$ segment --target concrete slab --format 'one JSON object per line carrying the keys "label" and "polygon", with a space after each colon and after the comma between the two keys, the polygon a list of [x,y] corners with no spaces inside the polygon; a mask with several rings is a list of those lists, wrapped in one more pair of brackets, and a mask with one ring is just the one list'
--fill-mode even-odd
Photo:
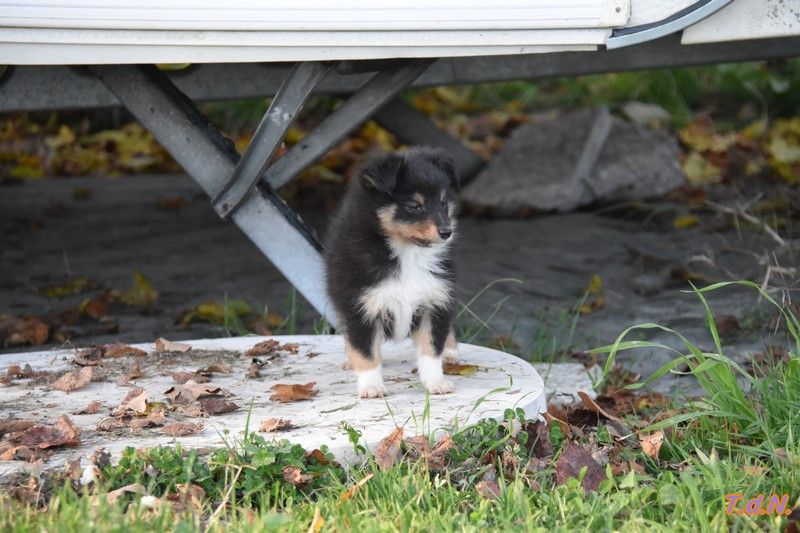
{"label": "concrete slab", "polygon": [[[427,397],[412,371],[415,365],[414,348],[409,342],[385,346],[384,370],[389,396],[379,401],[356,398],[354,378],[343,367],[343,339],[339,336],[291,336],[243,337],[185,341],[193,348],[187,353],[158,353],[152,343],[132,345],[147,352],[147,356],[103,359],[103,366],[94,368],[94,381],[68,394],[49,386],[64,370],[74,370],[75,349],[65,349],[0,355],[0,372],[12,365],[30,365],[33,370],[53,372],[38,384],[29,379],[16,380],[0,388],[0,416],[27,419],[50,425],[65,413],[80,431],[81,447],[57,449],[45,467],[57,466],[101,447],[117,455],[128,445],[139,448],[180,443],[187,447],[222,446],[225,433],[230,438],[240,438],[250,415],[250,429],[257,429],[261,422],[270,418],[289,419],[296,428],[266,435],[298,442],[309,450],[326,444],[341,461],[353,460],[354,454],[342,425],[347,424],[362,432],[364,442],[373,446],[397,425],[403,425],[409,435],[432,431],[451,431],[486,417],[501,417],[506,408],[522,407],[532,419],[545,410],[548,395],[562,401],[578,390],[591,390],[591,379],[580,364],[539,365],[551,386],[546,388],[536,368],[519,358],[496,350],[465,344],[460,345],[462,362],[478,365],[478,371],[468,376],[451,376],[457,391],[453,394]],[[103,432],[97,430],[98,422],[109,417],[135,385],[148,392],[150,401],[166,402],[165,391],[176,384],[168,372],[192,371],[215,364],[230,367],[229,374],[214,372],[209,384],[228,390],[239,409],[226,414],[201,418],[169,411],[167,421],[203,422],[205,428],[199,434],[175,438],[163,435],[160,428],[140,429],[125,428]],[[282,352],[262,367],[258,379],[245,375],[253,360],[244,352],[270,337],[282,343],[299,343],[297,353]],[[282,403],[270,400],[271,385],[315,382],[318,395],[309,401]],[[138,361],[143,376],[124,386],[116,381]],[[26,465],[19,462],[0,462],[0,479]],[[75,414],[95,399],[103,403],[97,414]]]}

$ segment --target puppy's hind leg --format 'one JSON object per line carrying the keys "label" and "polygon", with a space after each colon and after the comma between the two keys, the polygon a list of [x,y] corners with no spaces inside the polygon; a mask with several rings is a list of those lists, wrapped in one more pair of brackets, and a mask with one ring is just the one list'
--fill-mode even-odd
{"label": "puppy's hind leg", "polygon": [[345,334],[345,350],[347,361],[355,372],[358,382],[358,395],[363,398],[379,398],[384,396],[387,392],[383,379],[380,349],[383,339],[383,334],[368,324],[348,324]]}
{"label": "puppy's hind leg", "polygon": [[436,311],[424,313],[412,335],[417,351],[418,374],[422,383],[431,394],[444,394],[453,392],[454,386],[449,380],[445,379],[442,368],[442,353],[449,328],[449,316],[443,316]]}
{"label": "puppy's hind leg", "polygon": [[451,327],[445,341],[442,356],[445,363],[458,363],[460,359],[458,344],[455,334],[454,327]]}

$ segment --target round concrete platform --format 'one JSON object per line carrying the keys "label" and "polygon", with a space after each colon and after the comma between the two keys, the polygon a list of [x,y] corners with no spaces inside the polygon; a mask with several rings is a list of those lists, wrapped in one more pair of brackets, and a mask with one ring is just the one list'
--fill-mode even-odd
{"label": "round concrete platform", "polygon": [[[478,370],[470,376],[450,376],[455,385],[455,394],[427,396],[413,371],[415,366],[414,347],[409,343],[387,344],[384,350],[384,374],[389,395],[383,399],[361,399],[356,396],[354,375],[343,369],[343,339],[339,336],[279,336],[271,337],[246,337],[185,341],[193,348],[186,353],[158,353],[152,343],[133,345],[147,352],[147,356],[103,360],[103,367],[95,367],[93,382],[69,394],[22,378],[0,388],[1,416],[33,420],[41,424],[52,424],[64,413],[80,431],[81,447],[57,449],[47,464],[52,466],[102,447],[114,454],[129,446],[139,448],[178,443],[188,447],[222,446],[222,435],[240,439],[246,424],[251,404],[250,429],[257,429],[262,421],[273,418],[290,420],[295,428],[262,436],[288,439],[310,450],[326,444],[341,462],[353,459],[353,450],[343,427],[344,423],[362,432],[363,442],[372,447],[397,425],[403,425],[408,436],[436,431],[451,431],[486,417],[501,417],[505,409],[521,407],[533,419],[546,410],[547,396],[565,391],[547,389],[535,367],[514,356],[491,349],[461,343],[461,362],[478,365]],[[202,422],[205,429],[194,435],[175,438],[163,435],[159,427],[101,432],[96,429],[101,420],[106,419],[136,385],[149,392],[149,401],[166,402],[165,392],[176,384],[168,372],[193,371],[216,364],[229,367],[230,373],[214,372],[210,384],[228,391],[239,409],[225,414],[201,418],[168,411],[167,421]],[[76,370],[74,349],[0,355],[0,373],[13,364],[30,365],[34,371]],[[283,343],[299,343],[297,353],[282,352],[262,367],[258,378],[246,377],[253,358],[244,353],[256,344],[271,338]],[[303,384],[315,381],[318,394],[311,400],[285,403],[269,400],[274,384]],[[589,390],[588,380],[579,378],[578,364],[559,370],[559,365],[547,365],[541,370],[558,381],[575,383],[579,389]],[[138,361],[143,377],[131,380],[130,386],[116,383]],[[75,414],[95,399],[103,403],[97,414]],[[21,463],[0,462],[0,474],[19,469]]]}

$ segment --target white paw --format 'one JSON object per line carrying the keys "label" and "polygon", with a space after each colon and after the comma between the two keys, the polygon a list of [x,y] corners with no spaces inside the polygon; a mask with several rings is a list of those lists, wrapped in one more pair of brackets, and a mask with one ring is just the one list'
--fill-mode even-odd
{"label": "white paw", "polygon": [[460,356],[458,350],[450,348],[445,348],[442,353],[442,357],[445,363],[455,364],[459,362]]}
{"label": "white paw", "polygon": [[454,392],[454,387],[453,383],[446,379],[442,379],[434,383],[425,384],[427,389],[431,394],[446,394]]}
{"label": "white paw", "polygon": [[387,391],[382,376],[382,372],[381,365],[375,368],[357,373],[358,379],[358,393],[361,398],[380,398],[387,394]]}

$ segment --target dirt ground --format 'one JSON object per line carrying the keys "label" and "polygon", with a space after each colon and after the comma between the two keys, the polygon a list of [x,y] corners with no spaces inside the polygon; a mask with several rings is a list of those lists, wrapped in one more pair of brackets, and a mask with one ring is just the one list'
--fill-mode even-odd
{"label": "dirt ground", "polygon": [[[496,220],[466,216],[461,220],[457,251],[461,300],[465,303],[481,293],[460,321],[471,332],[478,317],[492,327],[489,336],[513,337],[514,352],[544,360],[556,353],[569,353],[611,342],[623,329],[636,323],[653,321],[674,328],[710,348],[710,341],[703,329],[704,313],[695,296],[683,292],[689,279],[702,286],[711,281],[750,279],[761,283],[769,273],[768,284],[779,298],[798,288],[798,235],[797,192],[770,186],[758,192],[747,186],[724,185],[710,191],[707,198],[724,207],[692,208],[698,193],[676,194],[671,200],[647,204],[598,208],[569,214],[543,214],[523,220]],[[134,270],[142,272],[160,294],[157,303],[145,312],[123,307],[113,308],[110,315],[119,328],[81,325],[71,342],[75,347],[110,341],[145,342],[162,335],[174,340],[226,336],[226,328],[206,323],[179,324],[181,313],[205,301],[241,297],[257,309],[286,314],[291,287],[234,226],[218,219],[202,192],[186,176],[141,176],[120,178],[100,177],[34,180],[0,187],[0,314],[46,316],[77,307],[91,292],[55,299],[42,294],[41,288],[77,276],[86,276],[97,290],[129,288]],[[726,325],[723,337],[731,355],[739,359],[763,349],[771,318],[751,290],[727,289],[711,295],[712,307]],[[771,236],[757,225],[723,211],[746,208],[749,214],[766,201],[776,202],[783,211],[780,235]],[[646,374],[670,359],[669,353],[655,350],[626,356],[626,364],[635,372]],[[310,333],[317,314],[301,300],[297,332]],[[304,218],[322,235],[329,213],[303,212]],[[583,314],[574,314],[596,274],[602,285],[586,297]],[[651,334],[650,338],[676,345],[675,339],[665,334]],[[698,217],[684,229],[678,218],[690,213]],[[673,387],[674,381],[665,381],[659,388]]]}

